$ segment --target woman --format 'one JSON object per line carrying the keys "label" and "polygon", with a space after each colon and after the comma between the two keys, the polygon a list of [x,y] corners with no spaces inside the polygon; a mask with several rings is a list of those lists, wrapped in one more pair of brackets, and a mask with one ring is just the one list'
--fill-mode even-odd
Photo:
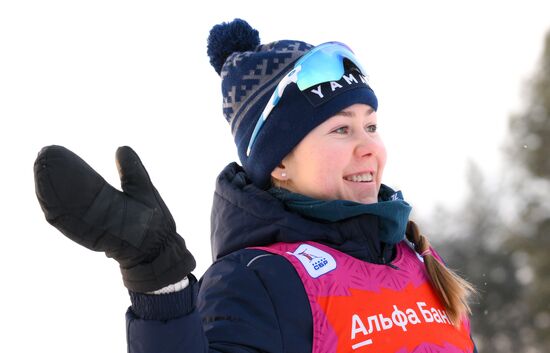
{"label": "woman", "polygon": [[37,195],[48,221],[73,240],[93,250],[102,251],[119,262],[132,302],[127,318],[129,352],[447,352],[475,352],[469,331],[467,296],[472,288],[442,265],[439,258],[412,222],[408,222],[410,207],[398,193],[381,183],[387,153],[377,130],[377,99],[366,79],[366,72],[351,50],[343,43],[331,42],[314,47],[304,42],[285,40],[260,46],[258,33],[241,19],[215,26],[210,33],[208,51],[212,64],[222,78],[223,112],[231,127],[242,164],[231,163],[218,176],[212,214],[212,250],[214,262],[199,282],[191,275],[195,261],[175,229],[175,224],[136,153],[127,146],[116,151],[123,192],[116,191],[75,154],[57,145],[43,149],[34,164]]}

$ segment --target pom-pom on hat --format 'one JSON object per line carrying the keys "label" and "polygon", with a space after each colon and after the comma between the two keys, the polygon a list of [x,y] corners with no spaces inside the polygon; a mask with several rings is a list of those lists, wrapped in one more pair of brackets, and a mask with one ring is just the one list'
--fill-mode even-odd
{"label": "pom-pom on hat", "polygon": [[251,136],[258,120],[279,82],[286,74],[292,70],[295,62],[315,46],[298,40],[282,40],[260,45],[259,33],[244,20],[236,19],[230,22],[217,25],[211,29],[208,39],[207,53],[210,58],[210,62],[222,80],[223,113],[230,126],[238,151],[239,158],[247,174],[255,185],[261,188],[269,187],[271,172],[296,145],[314,128],[332,116],[349,106],[358,103],[369,104],[375,111],[378,105],[377,98],[363,76],[358,74],[351,65],[347,67],[345,77],[341,81],[333,82],[301,91],[295,83],[288,84],[278,104],[274,107],[257,136],[249,155],[247,151]]}

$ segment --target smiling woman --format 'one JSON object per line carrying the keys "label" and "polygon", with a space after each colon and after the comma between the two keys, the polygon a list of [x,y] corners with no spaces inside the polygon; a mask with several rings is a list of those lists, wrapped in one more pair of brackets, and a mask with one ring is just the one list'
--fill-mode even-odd
{"label": "smiling woman", "polygon": [[342,199],[368,204],[377,202],[384,168],[386,161],[386,151],[382,140],[377,131],[377,116],[373,108],[365,104],[355,104],[346,108],[313,129],[282,161],[271,174],[276,186],[281,186],[293,192],[299,193],[323,200]]}
{"label": "smiling woman", "polygon": [[402,351],[475,352],[470,333],[467,297],[473,288],[445,267],[441,259],[409,219],[411,208],[400,193],[381,183],[387,154],[377,130],[378,100],[351,48],[333,41],[316,46],[293,39],[261,44],[258,32],[241,19],[212,27],[207,45],[211,63],[222,79],[223,111],[233,133],[242,166],[232,161],[218,175],[211,218],[213,263],[199,283],[192,274],[195,262],[169,211],[136,153],[128,146],[117,150],[117,162],[123,193],[115,189],[78,156],[60,145],[43,148],[34,165],[37,196],[48,221],[71,239],[89,249],[101,251],[118,261],[132,304],[126,315],[128,352],[305,352]]}

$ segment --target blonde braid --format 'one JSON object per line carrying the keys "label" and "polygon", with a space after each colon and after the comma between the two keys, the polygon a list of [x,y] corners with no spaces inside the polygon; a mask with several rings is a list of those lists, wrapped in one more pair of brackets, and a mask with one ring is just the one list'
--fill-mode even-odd
{"label": "blonde braid", "polygon": [[468,299],[471,295],[476,293],[475,288],[467,281],[463,279],[453,271],[444,265],[431,253],[430,244],[427,238],[420,234],[418,227],[413,221],[409,221],[407,225],[406,233],[408,240],[414,244],[416,252],[422,256],[432,285],[444,305],[450,320],[457,327],[459,327],[464,317],[471,313],[471,310],[468,303]]}

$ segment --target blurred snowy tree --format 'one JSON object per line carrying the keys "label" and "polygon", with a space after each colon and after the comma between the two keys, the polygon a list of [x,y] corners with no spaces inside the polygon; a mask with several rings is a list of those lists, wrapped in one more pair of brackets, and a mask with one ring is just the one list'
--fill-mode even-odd
{"label": "blurred snowy tree", "polygon": [[438,209],[428,228],[433,240],[450,267],[459,269],[463,276],[472,282],[479,291],[479,296],[474,300],[472,321],[474,337],[480,351],[506,353],[517,352],[538,353],[549,352],[550,342],[550,31],[546,37],[542,58],[533,77],[528,84],[528,93],[524,109],[510,118],[510,128],[505,157],[506,162],[499,181],[488,184],[477,166],[472,163],[469,169],[469,194],[464,205],[456,212]]}

